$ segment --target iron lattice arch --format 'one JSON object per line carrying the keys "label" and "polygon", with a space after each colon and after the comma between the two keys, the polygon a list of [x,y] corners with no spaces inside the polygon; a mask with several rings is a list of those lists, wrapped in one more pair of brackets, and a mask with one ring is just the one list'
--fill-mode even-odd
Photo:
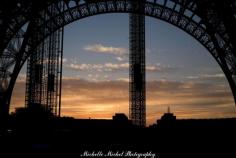
{"label": "iron lattice arch", "polygon": [[[132,0],[52,0],[32,1],[14,0],[5,4],[1,4],[0,35],[1,35],[0,48],[0,79],[1,83],[0,92],[0,115],[8,114],[10,101],[13,88],[17,77],[21,69],[28,57],[32,55],[40,44],[48,37],[61,28],[70,23],[90,16],[107,13],[137,13],[141,14],[165,21],[181,29],[190,35],[203,45],[215,59],[224,72],[232,91],[235,101],[236,99],[236,57],[235,53],[236,41],[236,35],[233,28],[236,28],[235,9],[236,4],[233,0],[229,0],[222,2],[211,0],[204,0],[200,1],[194,0],[143,0],[144,9],[141,11],[137,8],[132,6]],[[16,38],[18,42],[17,49],[11,49],[16,46]],[[56,8],[52,14],[50,7]]]}

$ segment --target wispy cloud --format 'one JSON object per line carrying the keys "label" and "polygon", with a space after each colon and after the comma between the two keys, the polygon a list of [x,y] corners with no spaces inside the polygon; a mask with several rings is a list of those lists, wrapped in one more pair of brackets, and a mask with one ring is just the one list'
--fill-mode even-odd
{"label": "wispy cloud", "polygon": [[72,69],[72,70],[83,71],[106,71],[106,72],[122,70],[128,70],[129,66],[129,64],[127,63],[113,64],[113,63],[97,64],[89,64],[85,63],[81,64],[75,64],[71,63],[71,64],[66,65],[66,67]]}
{"label": "wispy cloud", "polygon": [[129,82],[129,78],[118,78],[117,81],[128,82]]}
{"label": "wispy cloud", "polygon": [[222,73],[219,73],[215,74],[203,74],[192,76],[188,76],[185,78],[190,79],[214,79],[212,78],[216,79],[223,78],[226,76]]}
{"label": "wispy cloud", "polygon": [[67,63],[68,61],[68,59],[67,58],[63,58],[62,61],[63,63]]}
{"label": "wispy cloud", "polygon": [[[110,63],[100,64],[90,64],[86,63],[78,64],[76,63],[66,64],[66,67],[73,70],[82,71],[97,71],[102,72],[102,71],[106,72],[119,71],[124,71],[122,70],[128,71],[129,69],[129,64],[128,62],[122,63],[114,63],[108,62]],[[169,71],[178,69],[178,67],[176,67],[168,65],[163,65],[159,63],[155,64],[147,64],[146,69],[146,71],[151,72],[169,72]]]}
{"label": "wispy cloud", "polygon": [[152,64],[154,65],[148,64],[147,63],[146,70],[146,71],[153,72],[165,72],[176,69],[178,68],[173,66],[167,65],[163,65],[159,63],[157,64]]}
{"label": "wispy cloud", "polygon": [[179,66],[166,65],[159,63],[155,63],[157,64],[147,64],[146,69],[146,71],[153,72],[168,72],[174,70],[179,69]]}
{"label": "wispy cloud", "polygon": [[107,63],[104,65],[105,69],[107,69],[108,71],[121,70],[128,70],[129,68],[129,63],[114,64],[112,63]]}
{"label": "wispy cloud", "polygon": [[84,47],[84,50],[91,52],[100,53],[111,54],[119,56],[123,55],[128,54],[128,50],[125,48],[121,47],[105,46],[101,44],[91,44],[93,45],[88,45]]}
{"label": "wispy cloud", "polygon": [[120,62],[124,61],[126,59],[123,57],[116,57],[116,60]]}
{"label": "wispy cloud", "polygon": [[80,64],[73,63],[65,65],[66,67],[71,69],[74,70],[81,71],[85,71],[98,70],[96,71],[102,70],[104,66],[101,64],[90,64],[84,63]]}

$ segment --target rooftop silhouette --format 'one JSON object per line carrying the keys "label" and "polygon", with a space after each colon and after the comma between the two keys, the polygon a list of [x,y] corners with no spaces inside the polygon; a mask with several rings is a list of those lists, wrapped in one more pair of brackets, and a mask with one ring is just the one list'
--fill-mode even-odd
{"label": "rooftop silhouette", "polygon": [[[217,148],[222,153],[227,152],[232,153],[229,143],[233,143],[235,141],[236,123],[236,118],[218,119],[187,119],[179,120],[168,110],[157,123],[149,127],[143,128],[133,125],[126,115],[121,113],[117,113],[110,119],[77,119],[70,117],[56,117],[39,107],[35,108],[28,108],[19,109],[13,114],[9,120],[9,125],[6,131],[0,133],[0,145],[5,150],[18,150],[44,153],[48,151],[57,151],[57,154],[64,153],[82,153],[86,150],[108,150],[117,151],[128,150],[141,152],[146,151],[151,151],[157,153],[161,157],[175,156],[177,155],[182,156],[186,155],[185,150],[193,151],[198,150],[197,154],[202,155],[206,148],[208,153],[210,153]],[[177,150],[177,153],[169,153],[169,150]],[[139,140],[135,139],[139,136]],[[39,115],[35,114],[42,113]]]}

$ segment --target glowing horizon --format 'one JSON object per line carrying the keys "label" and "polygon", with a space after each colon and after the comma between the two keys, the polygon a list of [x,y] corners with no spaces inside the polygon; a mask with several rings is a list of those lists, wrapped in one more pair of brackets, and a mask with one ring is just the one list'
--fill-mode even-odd
{"label": "glowing horizon", "polygon": [[[230,91],[225,90],[225,87],[208,84],[196,83],[196,84],[189,82],[184,83],[171,81],[165,81],[151,81],[147,82],[147,125],[153,124],[167,111],[167,107],[170,107],[172,112],[180,119],[185,118],[213,118],[236,117],[233,98]],[[129,105],[128,86],[128,82],[119,80],[115,81],[88,81],[83,79],[73,78],[67,78],[63,80],[63,86],[61,116],[68,116],[78,118],[111,119],[114,114],[118,112],[124,113],[128,116]],[[24,80],[16,83],[16,88],[14,92],[14,96],[19,96],[13,98],[12,102],[11,111],[14,111],[14,107],[18,105],[23,105],[22,99],[25,93],[19,92],[25,84]],[[214,91],[205,91],[204,86]],[[220,98],[219,96],[224,96],[224,98]]]}
{"label": "glowing horizon", "polygon": [[[151,18],[146,18],[146,53],[147,103],[147,124],[150,125],[160,118],[163,113],[167,111],[167,107],[170,106],[173,113],[179,118],[207,118],[236,117],[236,112],[235,105],[231,91],[225,76],[219,66],[206,49],[190,36],[175,27],[161,21]],[[64,57],[63,62],[63,77],[62,104],[62,116],[71,116],[77,118],[107,118],[111,119],[116,112],[123,112],[128,116],[129,103],[128,84],[129,70],[128,47],[128,18],[127,14],[108,14],[87,18],[69,25],[65,27]],[[23,69],[14,89],[11,105],[11,112],[16,107],[24,104],[25,73]]]}

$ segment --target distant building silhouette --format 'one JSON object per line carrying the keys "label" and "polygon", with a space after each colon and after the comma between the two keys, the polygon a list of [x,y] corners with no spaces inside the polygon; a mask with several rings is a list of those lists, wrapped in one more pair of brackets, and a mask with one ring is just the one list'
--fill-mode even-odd
{"label": "distant building silhouette", "polygon": [[[132,123],[125,114],[121,113],[116,113],[112,118],[112,119],[78,119],[73,119],[74,127],[79,128],[87,129],[94,128],[104,129],[119,128],[128,127],[132,126]],[[65,122],[71,122],[61,118],[58,119],[65,120]]]}
{"label": "distant building silhouette", "polygon": [[127,122],[128,121],[128,117],[123,113],[117,113],[112,117],[113,119],[113,121],[122,122]]}
{"label": "distant building silhouette", "polygon": [[167,112],[168,113],[164,113],[160,120],[157,120],[157,124],[162,124],[169,125],[174,123],[175,121],[176,123],[176,117],[172,112],[171,114],[170,107],[168,107]]}
{"label": "distant building silhouette", "polygon": [[12,116],[16,117],[17,119],[22,118],[27,119],[25,120],[30,119],[37,119],[53,117],[53,113],[49,110],[46,108],[45,107],[45,106],[38,103],[33,103],[29,104],[29,105],[30,106],[17,108],[16,109],[14,113],[12,113]]}

